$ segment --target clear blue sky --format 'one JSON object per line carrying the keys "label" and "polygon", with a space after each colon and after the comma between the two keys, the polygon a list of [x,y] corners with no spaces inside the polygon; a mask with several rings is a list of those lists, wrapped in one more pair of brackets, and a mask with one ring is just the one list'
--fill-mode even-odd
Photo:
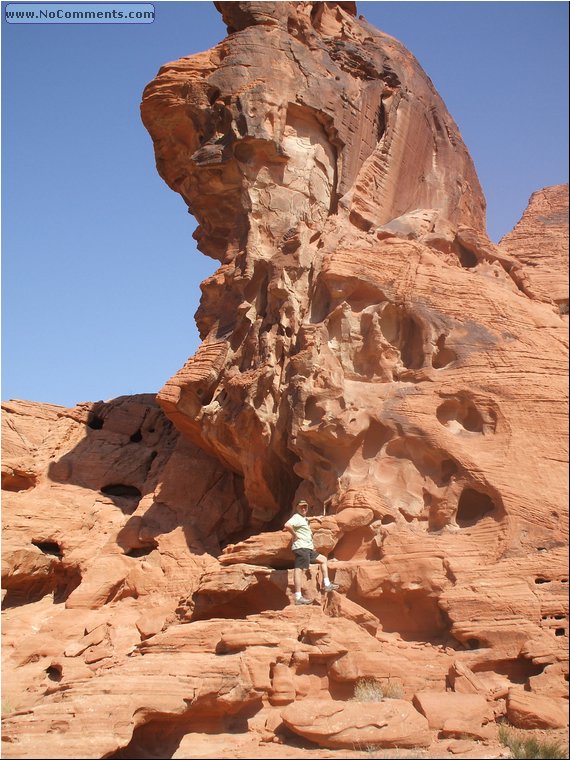
{"label": "clear blue sky", "polygon": [[[196,251],[192,235],[195,225],[181,198],[167,188],[155,170],[151,141],[139,118],[141,92],[163,63],[209,48],[225,36],[225,27],[211,2],[156,2],[156,20],[151,24],[81,25],[8,25],[2,11],[2,399],[19,398],[71,406],[82,401],[106,400],[125,394],[156,392],[199,346],[194,317],[200,294],[199,283],[215,269],[215,263]],[[402,41],[415,54],[447,104],[473,157],[487,199],[489,236],[497,242],[519,219],[533,190],[568,181],[568,3],[562,2],[358,2],[358,10],[369,22]]]}

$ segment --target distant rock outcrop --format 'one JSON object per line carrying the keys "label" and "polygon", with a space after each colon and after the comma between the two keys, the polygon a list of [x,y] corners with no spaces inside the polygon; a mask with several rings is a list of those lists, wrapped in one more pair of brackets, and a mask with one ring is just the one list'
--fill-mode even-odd
{"label": "distant rock outcrop", "polygon": [[[400,43],[356,17],[355,3],[217,2],[229,35],[212,50],[165,65],[143,93],[142,118],[153,139],[158,170],[198,219],[198,248],[221,262],[218,271],[204,283],[197,318],[202,346],[157,394],[82,404],[72,409],[20,401],[3,404],[3,432],[3,757],[298,757],[310,746],[315,757],[356,757],[365,746],[436,748],[459,756],[499,757],[496,720],[505,717],[521,729],[565,729],[568,688],[568,274],[567,185],[539,190],[514,230],[495,246],[485,232],[485,202],[472,162],[455,123],[417,61]],[[338,592],[326,595],[312,570],[305,585],[313,606],[292,605],[292,554],[282,525],[299,497],[310,503],[317,549],[328,556]],[[378,689],[378,704],[354,701],[363,681]],[[463,742],[466,736],[484,743],[478,756]]]}
{"label": "distant rock outcrop", "polygon": [[568,184],[545,188],[534,193],[518,225],[499,242],[499,249],[510,255],[522,264],[522,272],[529,295],[534,299],[557,304],[562,314],[568,314],[569,268],[568,233]]}

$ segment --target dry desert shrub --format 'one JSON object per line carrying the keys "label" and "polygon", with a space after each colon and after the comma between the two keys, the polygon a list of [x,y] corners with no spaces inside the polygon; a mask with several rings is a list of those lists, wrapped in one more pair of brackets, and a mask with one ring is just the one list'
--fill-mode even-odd
{"label": "dry desert shrub", "polygon": [[511,727],[503,726],[499,727],[499,739],[503,745],[509,748],[512,754],[513,758],[530,758],[538,760],[555,759],[563,759],[569,757],[567,746],[563,746],[560,741],[546,738],[542,739],[534,735],[530,735]]}
{"label": "dry desert shrub", "polygon": [[379,702],[385,699],[399,699],[404,697],[403,689],[399,683],[389,680],[381,680],[370,677],[358,678],[355,683],[353,700],[363,702]]}

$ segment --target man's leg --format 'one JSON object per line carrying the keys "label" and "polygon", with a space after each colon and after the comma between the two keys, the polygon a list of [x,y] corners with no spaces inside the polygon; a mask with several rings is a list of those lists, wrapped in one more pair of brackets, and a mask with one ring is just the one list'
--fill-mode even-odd
{"label": "man's leg", "polygon": [[302,584],[303,574],[309,566],[309,557],[306,550],[294,550],[295,562],[293,580],[294,578],[295,600],[295,604],[311,604],[311,601],[303,597],[302,592]]}
{"label": "man's leg", "polygon": [[295,566],[294,571],[294,589],[296,594],[300,596],[302,592],[302,574],[303,572],[301,568]]}
{"label": "man's leg", "polygon": [[339,588],[338,584],[334,584],[330,582],[328,572],[328,564],[327,559],[323,554],[319,554],[315,560],[320,566],[323,579],[323,583],[325,590],[331,591]]}

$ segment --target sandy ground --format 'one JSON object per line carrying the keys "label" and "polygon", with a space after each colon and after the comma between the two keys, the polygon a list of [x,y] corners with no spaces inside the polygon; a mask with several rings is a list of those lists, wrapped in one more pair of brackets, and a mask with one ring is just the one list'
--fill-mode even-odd
{"label": "sandy ground", "polygon": [[[228,734],[217,735],[193,733],[182,741],[172,758],[183,760],[226,760],[239,758],[257,760],[319,760],[327,758],[331,760],[382,759],[397,760],[407,758],[424,758],[434,760],[457,758],[458,760],[471,758],[476,759],[509,758],[513,756],[508,748],[495,741],[484,742],[467,739],[453,739],[437,740],[427,749],[378,749],[371,747],[337,750],[320,748],[309,742],[289,737],[280,742],[261,742],[252,735]],[[536,731],[517,731],[519,735],[526,737],[534,736],[540,740],[549,740],[558,742],[568,748],[568,732],[563,730],[559,731]]]}

